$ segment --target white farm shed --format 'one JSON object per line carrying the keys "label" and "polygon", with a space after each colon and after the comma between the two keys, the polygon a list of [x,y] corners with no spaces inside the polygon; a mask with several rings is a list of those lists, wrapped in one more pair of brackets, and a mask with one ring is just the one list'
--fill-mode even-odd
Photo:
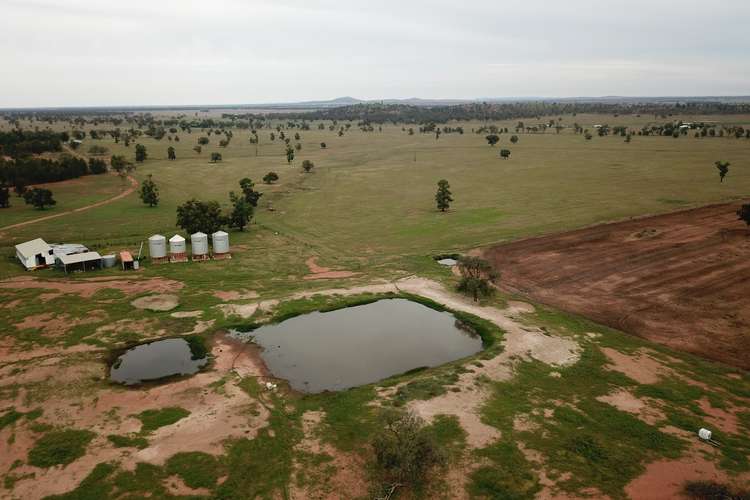
{"label": "white farm shed", "polygon": [[40,267],[44,267],[54,265],[55,259],[53,250],[42,238],[38,238],[15,246],[17,258],[27,270],[32,270]]}

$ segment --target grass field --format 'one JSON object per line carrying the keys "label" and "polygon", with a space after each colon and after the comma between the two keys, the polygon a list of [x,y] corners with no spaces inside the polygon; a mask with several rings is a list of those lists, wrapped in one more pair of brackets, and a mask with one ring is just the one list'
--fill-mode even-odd
{"label": "grass field", "polygon": [[[141,180],[151,173],[161,190],[161,204],[150,210],[134,195],[105,207],[12,231],[2,239],[5,246],[40,235],[49,240],[133,246],[157,231],[169,235],[175,231],[175,206],[189,198],[215,199],[228,206],[228,191],[239,190],[237,181],[250,176],[264,193],[254,225],[247,234],[233,234],[232,242],[263,250],[271,235],[300,250],[321,255],[324,261],[376,264],[410,255],[469,248],[489,243],[579,227],[603,221],[659,212],[745,196],[750,193],[750,174],[743,162],[750,152],[750,141],[724,138],[635,137],[629,145],[620,137],[594,137],[590,142],[568,130],[560,134],[521,134],[519,143],[511,146],[505,134],[497,147],[489,147],[482,136],[468,132],[479,123],[467,123],[465,135],[445,134],[437,142],[431,134],[408,135],[398,126],[384,126],[383,132],[363,133],[353,127],[343,138],[330,131],[302,131],[301,150],[290,167],[283,154],[283,141],[270,142],[268,130],[261,130],[258,157],[246,131],[237,130],[228,148],[218,147],[215,135],[200,155],[191,150],[203,132],[181,133],[179,144],[142,138],[150,157],[135,173]],[[436,212],[433,199],[438,179],[448,178],[456,201],[447,214]],[[574,120],[588,128],[599,122],[636,124],[636,117],[581,116],[564,118],[564,124]],[[0,227],[35,213],[16,199],[11,214],[0,212]],[[86,198],[115,187],[112,178],[78,180],[97,186],[81,190]],[[134,151],[112,141],[84,141],[81,152],[96,143],[132,158]],[[720,183],[713,162],[720,159],[733,163],[725,183]],[[277,171],[281,180],[274,186],[261,185],[260,180],[267,171]],[[80,198],[72,202],[63,187],[56,211],[81,203]],[[299,166],[304,158],[316,164],[313,173],[304,174]],[[512,150],[511,160],[499,160],[497,151],[503,146]],[[176,147],[177,161],[165,160],[168,144]],[[211,164],[207,159],[214,150],[225,157],[221,163]],[[255,261],[264,266],[267,256],[253,251]],[[730,117],[732,122],[749,123],[750,117]],[[13,266],[2,266],[3,275],[14,272]]]}
{"label": "grass field", "polygon": [[[450,454],[447,466],[431,483],[405,493],[416,498],[528,498],[541,492],[626,498],[647,490],[660,480],[686,481],[679,472],[685,463],[701,478],[709,476],[740,485],[749,478],[750,380],[745,372],[652,344],[573,315],[538,305],[518,305],[519,297],[501,294],[476,305],[452,293],[458,279],[431,256],[534,235],[750,196],[750,139],[679,137],[595,137],[589,141],[573,133],[519,134],[519,144],[509,144],[509,133],[493,148],[470,130],[483,124],[463,123],[466,134],[411,135],[391,124],[368,134],[353,128],[342,137],[326,130],[300,131],[302,148],[288,166],[282,141],[261,129],[259,150],[248,141],[249,132],[237,129],[228,148],[218,147],[215,135],[199,156],[191,149],[205,132],[179,133],[180,143],[141,138],[150,156],[133,174],[140,182],[151,174],[162,194],[158,208],[145,207],[136,194],[87,211],[0,232],[0,439],[9,449],[0,459],[6,495],[24,499],[71,492],[68,498],[202,495],[217,498],[326,497],[343,490],[350,497],[370,497],[378,481],[369,446],[381,405],[412,409],[428,416],[427,430]],[[470,358],[338,393],[307,395],[265,389],[261,382],[271,380],[254,353],[237,347],[222,336],[224,330],[369,301],[395,293],[414,294],[473,320],[494,347]],[[228,192],[249,176],[263,193],[253,224],[244,232],[231,231],[232,260],[156,266],[147,260],[139,273],[106,270],[66,277],[54,269],[27,275],[14,259],[13,245],[39,236],[50,242],[82,243],[103,253],[127,248],[135,252],[152,233],[175,234],[176,206],[192,197],[229,204]],[[125,390],[108,383],[105,362],[112,350],[148,339],[185,333],[204,336],[213,359],[209,370],[165,384]],[[102,174],[50,186],[59,202],[55,209],[37,212],[14,197],[12,209],[0,210],[0,227],[76,208],[111,197],[124,188],[120,178]],[[563,124],[639,126],[667,121],[647,117],[563,116]],[[154,293],[176,294],[180,305],[173,311],[150,311],[131,306],[132,299]],[[447,214],[435,210],[436,182],[448,178],[455,200]],[[312,279],[308,258],[317,257],[317,265],[355,272],[351,278]],[[694,431],[705,424],[715,430],[721,449],[695,442]],[[86,139],[79,151],[98,143],[133,160],[134,146]],[[750,124],[750,116],[680,117],[684,120]],[[51,450],[62,459],[29,460],[29,450]],[[731,161],[729,176],[720,184],[714,161]],[[279,183],[263,186],[260,178],[270,170],[279,173]],[[307,158],[316,164],[312,173],[304,173],[299,164]],[[177,161],[166,160],[168,145],[175,146]],[[508,161],[497,157],[501,147],[513,151]],[[221,152],[224,161],[209,163],[210,152]],[[351,296],[330,295],[352,286]],[[683,483],[663,484],[677,492]]]}

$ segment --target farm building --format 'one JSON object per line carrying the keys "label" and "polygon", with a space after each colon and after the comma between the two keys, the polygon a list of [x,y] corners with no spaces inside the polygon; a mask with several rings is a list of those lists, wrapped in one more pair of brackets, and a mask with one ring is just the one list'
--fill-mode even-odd
{"label": "farm building", "polygon": [[87,252],[70,254],[68,255],[60,255],[59,260],[63,268],[66,273],[81,270],[79,271],[84,271],[102,268],[102,256],[97,252],[89,251]]}
{"label": "farm building", "polygon": [[15,246],[17,258],[27,270],[31,270],[52,265],[56,262],[52,247],[46,243],[43,239],[38,238]]}
{"label": "farm building", "polygon": [[134,270],[134,260],[131,253],[128,251],[120,251],[120,259],[122,266],[122,270]]}

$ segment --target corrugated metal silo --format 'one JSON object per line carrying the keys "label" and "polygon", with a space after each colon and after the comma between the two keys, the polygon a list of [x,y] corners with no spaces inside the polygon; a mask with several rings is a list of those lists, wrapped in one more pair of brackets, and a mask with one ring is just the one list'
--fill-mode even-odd
{"label": "corrugated metal silo", "polygon": [[208,238],[206,234],[201,232],[197,232],[192,234],[190,238],[191,242],[192,260],[208,260]]}
{"label": "corrugated metal silo", "polygon": [[185,238],[176,233],[169,241],[170,251],[170,262],[182,262],[187,261],[186,246]]}
{"label": "corrugated metal silo", "polygon": [[149,237],[149,254],[152,259],[163,259],[167,256],[166,242],[166,238],[161,235],[157,234]]}
{"label": "corrugated metal silo", "polygon": [[212,241],[214,258],[218,258],[218,259],[230,257],[229,248],[229,241],[228,234],[223,231],[218,231],[212,234]]}

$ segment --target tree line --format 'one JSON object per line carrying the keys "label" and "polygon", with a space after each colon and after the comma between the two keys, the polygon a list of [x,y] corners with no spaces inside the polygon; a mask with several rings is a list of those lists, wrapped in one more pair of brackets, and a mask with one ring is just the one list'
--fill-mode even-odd
{"label": "tree line", "polygon": [[566,115],[582,113],[620,115],[651,115],[657,117],[664,117],[676,114],[694,114],[698,115],[723,114],[750,114],[750,103],[728,103],[707,101],[679,103],[662,103],[654,102],[632,103],[573,102],[533,101],[505,103],[471,103],[455,105],[423,106],[396,104],[367,103],[296,113],[277,113],[265,115],[267,119],[276,119],[362,121],[377,123],[446,123],[450,121],[491,120],[501,121],[514,119],[537,118],[544,116]]}
{"label": "tree line", "polygon": [[8,161],[0,159],[0,185],[15,187],[25,186],[36,184],[55,182],[76,178],[90,174],[101,174],[107,172],[107,164],[103,159],[92,158],[87,161],[80,158],[68,155],[63,155],[58,159],[50,159],[29,157]]}
{"label": "tree line", "polygon": [[15,129],[10,131],[0,131],[0,155],[3,155],[15,158],[48,152],[61,151],[63,142],[69,141],[69,134],[66,132],[59,133],[48,131],[34,131]]}

